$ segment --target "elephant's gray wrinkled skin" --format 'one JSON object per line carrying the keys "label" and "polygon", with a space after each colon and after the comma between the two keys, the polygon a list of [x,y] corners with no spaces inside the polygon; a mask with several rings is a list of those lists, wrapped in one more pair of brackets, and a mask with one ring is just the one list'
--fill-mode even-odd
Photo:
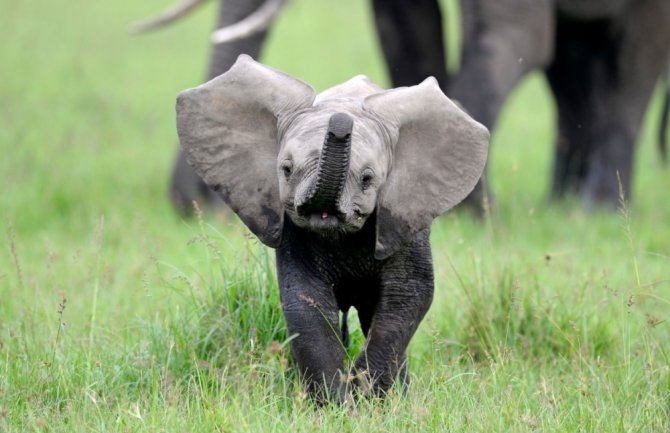
{"label": "elephant's gray wrinkled skin", "polygon": [[[433,292],[433,274],[428,236],[432,220],[462,200],[473,189],[485,165],[489,136],[487,130],[464,113],[443,94],[433,77],[416,86],[385,91],[361,75],[317,95],[303,82],[254,61],[243,55],[228,72],[201,86],[180,93],[177,105],[177,126],[183,150],[198,175],[220,196],[263,243],[276,249],[277,268],[283,309],[289,333],[298,335],[291,342],[292,354],[311,395],[320,403],[329,397],[339,402],[354,384],[382,397],[399,374],[406,380],[406,347],[430,305]],[[351,375],[344,371],[344,347],[338,324],[339,311],[346,312],[351,306],[357,309],[367,341]]]}
{"label": "elephant's gray wrinkled skin", "polygon": [[[595,204],[616,208],[619,203],[619,186],[623,187],[626,197],[630,196],[634,148],[644,114],[656,82],[670,54],[670,2],[666,0],[461,0],[463,27],[462,65],[457,75],[445,79],[447,94],[461,103],[468,113],[492,130],[502,107],[510,92],[527,73],[534,70],[545,71],[557,105],[558,129],[551,196],[556,199],[568,193],[578,193],[588,206]],[[418,52],[413,40],[442,40],[442,26],[412,26],[407,23],[434,22],[435,13],[430,11],[440,7],[437,0],[373,0],[378,31],[387,62],[395,85],[411,84],[417,74],[443,74],[443,65],[424,61],[401,63],[405,52]],[[436,59],[443,58],[443,51],[435,46],[430,54],[424,45],[422,55]],[[421,38],[404,38],[405,45],[398,43],[399,36],[407,33],[422,34]],[[403,11],[411,8],[413,12],[411,21]],[[481,200],[484,189],[478,188],[479,195],[475,200]]]}

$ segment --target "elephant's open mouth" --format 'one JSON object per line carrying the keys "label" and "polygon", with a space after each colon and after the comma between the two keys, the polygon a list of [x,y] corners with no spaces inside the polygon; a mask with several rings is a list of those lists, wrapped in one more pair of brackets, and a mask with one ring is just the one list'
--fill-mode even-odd
{"label": "elephant's open mouth", "polygon": [[367,215],[359,214],[353,218],[349,217],[344,213],[323,211],[298,214],[297,212],[289,213],[292,220],[297,226],[307,230],[327,236],[336,235],[342,235],[357,232],[362,228],[365,223]]}
{"label": "elephant's open mouth", "polygon": [[324,233],[322,234],[345,232],[349,231],[346,215],[342,213],[334,211],[321,211],[297,212],[295,210],[287,212],[291,219],[297,226],[310,231]]}
{"label": "elephant's open mouth", "polygon": [[339,214],[326,211],[320,212],[313,212],[303,216],[308,223],[311,228],[321,230],[335,230],[342,224],[344,216]]}

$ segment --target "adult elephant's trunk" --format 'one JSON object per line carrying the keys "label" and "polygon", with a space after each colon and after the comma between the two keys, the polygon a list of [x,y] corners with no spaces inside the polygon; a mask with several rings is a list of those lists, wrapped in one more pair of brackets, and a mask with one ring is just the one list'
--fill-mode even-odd
{"label": "adult elephant's trunk", "polygon": [[353,119],[345,113],[336,113],[331,116],[321,154],[315,182],[313,187],[307,195],[306,199],[300,206],[298,210],[300,213],[307,214],[315,212],[321,213],[323,219],[327,218],[331,214],[337,214],[339,210],[339,202],[348,172],[351,149],[351,136],[353,125]]}

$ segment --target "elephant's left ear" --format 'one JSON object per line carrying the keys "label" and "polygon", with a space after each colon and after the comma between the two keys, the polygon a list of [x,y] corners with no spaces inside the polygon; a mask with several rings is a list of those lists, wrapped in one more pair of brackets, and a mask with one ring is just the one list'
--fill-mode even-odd
{"label": "elephant's left ear", "polygon": [[398,130],[398,139],[393,152],[393,161],[390,173],[380,193],[377,209],[377,239],[375,257],[381,259],[388,257],[418,232],[429,227],[433,219],[462,201],[472,190],[481,176],[486,162],[490,135],[487,128],[474,120],[443,94],[434,78],[430,77],[417,86],[394,89],[367,97],[364,102],[364,107],[380,116]]}
{"label": "elephant's left ear", "polygon": [[181,92],[177,100],[176,110],[178,134],[189,163],[210,188],[214,189],[249,228],[266,246],[275,247],[279,244],[283,220],[283,209],[280,202],[277,172],[277,157],[279,149],[278,124],[300,110],[311,107],[315,96],[313,89],[303,82],[257,62],[247,55],[240,55],[234,65],[225,73],[201,86]]}

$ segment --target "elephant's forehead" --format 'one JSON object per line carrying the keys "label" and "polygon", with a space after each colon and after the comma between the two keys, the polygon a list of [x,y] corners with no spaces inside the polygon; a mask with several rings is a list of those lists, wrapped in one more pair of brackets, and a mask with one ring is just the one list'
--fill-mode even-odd
{"label": "elephant's forehead", "polygon": [[284,146],[294,149],[320,149],[325,139],[329,122],[332,115],[338,112],[345,112],[354,119],[352,133],[352,152],[378,151],[383,144],[383,138],[377,121],[369,116],[361,109],[357,107],[339,105],[324,107],[316,107],[300,114],[296,118],[283,136]]}

